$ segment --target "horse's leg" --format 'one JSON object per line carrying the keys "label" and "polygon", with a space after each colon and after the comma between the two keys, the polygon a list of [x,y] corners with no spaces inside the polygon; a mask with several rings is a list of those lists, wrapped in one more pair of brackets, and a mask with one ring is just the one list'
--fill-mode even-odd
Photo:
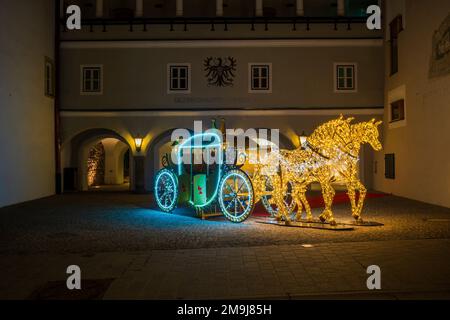
{"label": "horse's leg", "polygon": [[357,210],[351,215],[357,220],[362,221],[361,215],[364,202],[367,192],[367,190],[363,184],[358,180],[356,182],[357,187],[359,190],[359,197],[357,206]]}
{"label": "horse's leg", "polygon": [[292,191],[292,195],[293,201],[297,207],[297,210],[295,216],[295,220],[298,221],[301,219],[301,215],[303,210],[303,206],[301,200],[299,191],[298,186],[294,186]]}
{"label": "horse's leg", "polygon": [[277,213],[275,217],[275,219],[279,221],[283,220],[283,218],[287,221],[287,225],[290,221],[290,219],[287,214],[287,210],[284,203],[284,199],[285,189],[283,185],[282,186],[282,181],[280,176],[273,176],[272,181],[273,190],[272,194],[272,198],[273,202],[277,208]]}
{"label": "horse's leg", "polygon": [[[270,182],[272,186],[272,195],[270,199],[269,200],[269,204],[273,204],[278,208],[279,200],[278,202],[279,184],[279,177],[277,176],[271,176],[270,179],[271,180]],[[278,209],[276,213],[274,217],[276,220],[281,221],[282,219],[281,211]]]}
{"label": "horse's leg", "polygon": [[333,213],[331,209],[333,202],[334,197],[335,195],[335,191],[331,184],[328,184],[329,188],[328,203],[329,219],[328,219],[331,225],[336,225],[336,224]]}
{"label": "horse's leg", "polygon": [[354,213],[357,212],[356,195],[355,189],[355,185],[353,181],[347,183],[347,193],[350,200],[352,216],[354,216]]}
{"label": "horse's leg", "polygon": [[322,188],[322,192],[325,204],[325,208],[323,212],[319,217],[322,222],[329,221],[331,225],[335,225],[336,223],[331,209],[335,192],[329,181],[322,183],[321,184]]}
{"label": "horse's leg", "polygon": [[290,224],[291,220],[291,218],[289,214],[290,213],[284,200],[285,197],[287,192],[287,185],[282,177],[280,180],[281,190],[278,201],[279,202],[278,207],[279,205],[279,210],[281,213],[282,217],[284,217],[285,224]]}
{"label": "horse's leg", "polygon": [[277,212],[275,216],[275,219],[279,221],[283,220],[284,213],[283,204],[279,201],[279,197],[278,196],[274,196],[273,198],[276,209],[277,207]]}
{"label": "horse's leg", "polygon": [[275,204],[278,210],[277,211],[276,220],[280,221],[284,219],[287,225],[288,224],[290,223],[290,218],[287,213],[287,209],[285,204],[284,201],[284,193],[282,188],[279,188],[280,184],[278,184],[278,188],[274,190],[274,194],[273,196]]}
{"label": "horse's leg", "polygon": [[310,206],[308,202],[305,194],[306,190],[306,186],[302,191],[300,195],[300,199],[303,204],[303,205],[305,209],[306,214],[306,218],[308,221],[312,221],[313,219],[313,218]]}

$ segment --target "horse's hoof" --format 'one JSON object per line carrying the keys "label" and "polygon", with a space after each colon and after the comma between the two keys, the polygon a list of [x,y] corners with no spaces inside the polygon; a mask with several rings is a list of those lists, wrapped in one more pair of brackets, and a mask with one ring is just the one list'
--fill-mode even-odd
{"label": "horse's hoof", "polygon": [[326,222],[326,218],[322,216],[319,216],[320,221],[323,223],[325,223]]}
{"label": "horse's hoof", "polygon": [[336,226],[337,224],[338,223],[334,220],[332,220],[329,222],[331,226]]}
{"label": "horse's hoof", "polygon": [[292,224],[290,220],[285,220],[285,225],[290,226]]}

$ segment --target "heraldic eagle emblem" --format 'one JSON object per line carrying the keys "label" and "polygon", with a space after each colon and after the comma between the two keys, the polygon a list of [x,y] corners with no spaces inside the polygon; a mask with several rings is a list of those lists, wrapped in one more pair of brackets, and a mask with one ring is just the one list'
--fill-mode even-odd
{"label": "heraldic eagle emblem", "polygon": [[236,60],[232,57],[223,58],[219,57],[217,58],[209,57],[204,60],[204,64],[207,80],[209,86],[219,86],[217,87],[233,86],[233,81],[235,76],[236,66],[237,65]]}

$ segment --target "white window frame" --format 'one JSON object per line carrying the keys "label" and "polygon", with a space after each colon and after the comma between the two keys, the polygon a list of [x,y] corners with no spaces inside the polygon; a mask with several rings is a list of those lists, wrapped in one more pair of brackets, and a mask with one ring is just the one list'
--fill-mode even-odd
{"label": "white window frame", "polygon": [[[170,94],[190,94],[191,92],[191,64],[189,63],[168,63],[167,66],[167,93]],[[187,73],[188,71],[187,78],[187,89],[171,89],[171,80],[172,82],[171,73],[171,67],[187,67]]]}
{"label": "white window frame", "polygon": [[[103,93],[103,64],[88,64],[86,65],[81,65],[80,68],[80,95],[102,95]],[[100,70],[100,77],[99,82],[100,80],[99,87],[99,91],[84,91],[84,70],[87,68],[99,68]]]}
{"label": "white window frame", "polygon": [[[333,65],[334,73],[333,71],[334,79],[334,92],[337,93],[357,93],[358,91],[358,64],[354,62],[335,62]],[[353,66],[354,72],[354,76],[353,80],[354,88],[352,89],[339,89],[338,86],[338,69],[337,71],[338,66]]]}
{"label": "white window frame", "polygon": [[[388,128],[391,129],[407,126],[407,108],[406,89],[406,85],[402,85],[400,86],[388,91],[388,104],[387,108],[388,116]],[[392,103],[399,100],[404,100],[404,119],[392,122]]]}
{"label": "white window frame", "polygon": [[[248,63],[248,92],[251,93],[260,93],[264,94],[268,93],[272,93],[272,63],[262,62],[256,63],[258,62],[251,62],[253,63]],[[268,68],[269,73],[268,80],[268,89],[252,89],[253,81],[252,66],[267,66]]]}

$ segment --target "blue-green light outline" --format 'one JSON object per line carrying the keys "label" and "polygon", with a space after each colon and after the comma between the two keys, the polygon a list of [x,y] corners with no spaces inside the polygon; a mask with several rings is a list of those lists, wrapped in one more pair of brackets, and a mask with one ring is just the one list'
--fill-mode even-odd
{"label": "blue-green light outline", "polygon": [[[182,175],[182,170],[181,151],[183,149],[188,149],[207,148],[207,149],[215,147],[219,148],[218,153],[219,153],[218,176],[216,186],[214,193],[208,201],[204,204],[196,205],[190,200],[189,203],[195,207],[199,208],[204,207],[212,203],[215,199],[217,195],[221,178],[222,162],[222,150],[220,150],[222,147],[222,143],[217,143],[209,145],[203,145],[203,138],[206,136],[211,136],[215,137],[219,141],[223,140],[218,134],[214,133],[207,132],[207,133],[196,134],[189,138],[181,144],[178,148],[177,161],[178,159],[178,175]],[[186,144],[191,142],[193,138],[194,139],[200,137],[202,138],[202,145],[193,145],[185,146]]]}
{"label": "blue-green light outline", "polygon": [[[247,179],[249,180],[248,176],[244,173],[239,172],[239,170],[233,170],[229,176],[236,175],[242,178],[247,187],[247,189],[249,192],[249,199],[253,206],[253,196],[251,190],[253,189],[250,183],[250,185],[249,186]],[[249,206],[246,211],[244,211],[241,215],[237,216],[235,216],[229,215],[233,217],[232,222],[236,222],[240,221],[240,218],[246,214],[247,214],[250,209],[251,211],[251,206]],[[221,208],[222,213],[227,213],[228,215],[228,211],[223,206],[221,201],[219,201],[219,205]],[[229,177],[228,176],[226,180],[224,176],[222,182],[225,183],[226,181]],[[219,182],[220,187],[222,187],[222,186]]]}
{"label": "blue-green light outline", "polygon": [[[164,210],[170,211],[174,209],[175,205],[178,195],[178,186],[177,182],[174,177],[174,176],[171,172],[166,169],[164,169],[158,173],[155,182],[155,198],[158,204],[158,206]],[[161,203],[157,193],[158,183],[160,179],[164,174],[169,176],[172,181],[174,184],[174,192],[175,194],[172,202],[170,206],[166,206]]]}

